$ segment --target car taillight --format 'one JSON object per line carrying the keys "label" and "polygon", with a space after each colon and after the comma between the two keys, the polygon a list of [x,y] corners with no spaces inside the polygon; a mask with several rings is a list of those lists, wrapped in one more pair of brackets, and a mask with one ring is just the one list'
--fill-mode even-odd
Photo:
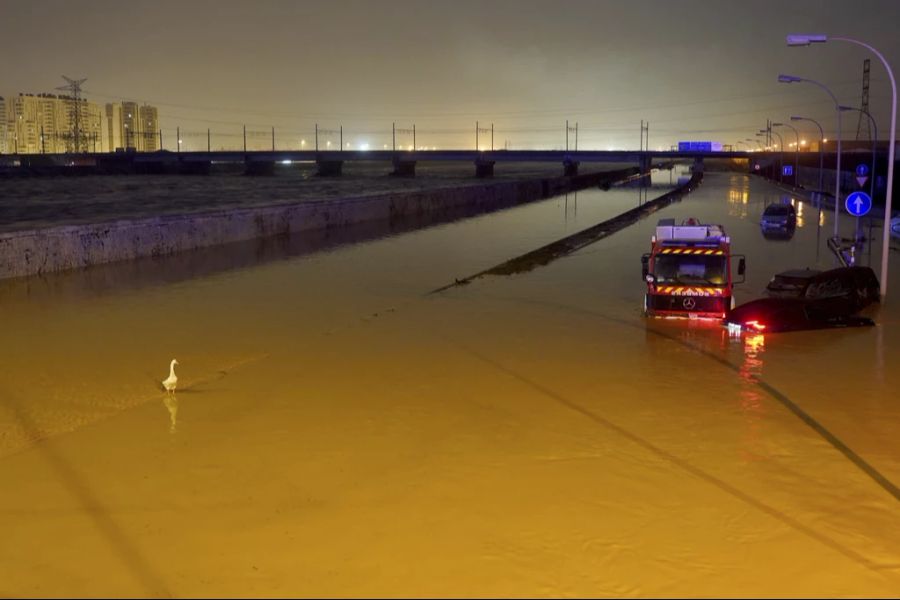
{"label": "car taillight", "polygon": [[766,330],[766,325],[758,322],[757,320],[745,321],[745,326],[755,331],[760,332]]}

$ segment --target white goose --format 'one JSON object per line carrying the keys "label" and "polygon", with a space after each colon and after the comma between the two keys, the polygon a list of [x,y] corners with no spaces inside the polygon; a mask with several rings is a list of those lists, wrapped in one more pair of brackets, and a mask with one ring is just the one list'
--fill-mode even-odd
{"label": "white goose", "polygon": [[170,364],[170,373],[167,379],[161,382],[163,386],[167,392],[174,392],[175,390],[178,378],[175,374],[174,370],[174,366],[179,364],[177,360],[173,359]]}

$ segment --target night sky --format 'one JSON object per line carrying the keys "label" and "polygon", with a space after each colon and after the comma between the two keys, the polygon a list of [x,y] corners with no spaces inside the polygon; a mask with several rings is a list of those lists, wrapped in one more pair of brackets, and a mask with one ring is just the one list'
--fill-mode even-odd
{"label": "night sky", "polygon": [[[244,124],[304,136],[316,123],[325,128],[345,127],[345,139],[357,144],[389,142],[391,123],[418,127],[420,144],[471,148],[475,121],[495,126],[498,147],[508,142],[511,148],[558,147],[565,143],[565,120],[578,121],[581,148],[638,147],[641,118],[650,122],[650,146],[666,148],[680,139],[716,140],[729,144],[752,136],[769,118],[782,121],[794,113],[819,119],[834,136],[834,114],[829,97],[812,84],[778,84],[776,75],[787,72],[829,85],[844,105],[860,106],[862,59],[872,57],[870,108],[886,139],[891,95],[888,78],[879,60],[862,48],[839,42],[791,49],[784,42],[787,33],[820,33],[857,38],[874,45],[900,70],[900,2],[895,0],[840,2],[784,0],[779,1],[487,2],[450,1],[276,2],[240,0],[138,2],[1,0],[0,48],[4,57],[0,95],[51,91],[64,83],[60,75],[87,78],[86,98],[99,103],[129,99],[157,104],[164,129],[236,131]],[[855,138],[857,115],[846,115],[844,136]]]}

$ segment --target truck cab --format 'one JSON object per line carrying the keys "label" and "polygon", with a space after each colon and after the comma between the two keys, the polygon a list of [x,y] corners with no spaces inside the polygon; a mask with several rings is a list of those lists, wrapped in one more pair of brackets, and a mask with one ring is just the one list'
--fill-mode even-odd
{"label": "truck cab", "polygon": [[[721,225],[700,223],[697,219],[690,218],[677,225],[674,219],[660,219],[651,240],[651,252],[642,256],[642,274],[647,286],[643,309],[647,316],[718,319],[724,319],[734,306],[733,286],[744,281],[745,257],[731,254],[730,239]],[[737,273],[740,279],[736,281],[732,274],[732,262],[738,260]]]}

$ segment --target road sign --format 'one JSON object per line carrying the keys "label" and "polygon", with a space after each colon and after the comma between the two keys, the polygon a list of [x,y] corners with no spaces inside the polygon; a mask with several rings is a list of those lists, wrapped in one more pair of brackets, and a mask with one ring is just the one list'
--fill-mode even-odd
{"label": "road sign", "polygon": [[784,176],[792,176],[793,174],[793,166],[789,165],[783,165],[782,172]]}
{"label": "road sign", "polygon": [[862,163],[857,165],[855,171],[856,175],[856,179],[860,187],[863,187],[868,179],[869,172],[870,170],[868,164]]}
{"label": "road sign", "polygon": [[872,205],[872,201],[870,196],[864,192],[854,192],[847,196],[845,203],[846,210],[852,215],[858,217],[866,215],[871,209]]}

